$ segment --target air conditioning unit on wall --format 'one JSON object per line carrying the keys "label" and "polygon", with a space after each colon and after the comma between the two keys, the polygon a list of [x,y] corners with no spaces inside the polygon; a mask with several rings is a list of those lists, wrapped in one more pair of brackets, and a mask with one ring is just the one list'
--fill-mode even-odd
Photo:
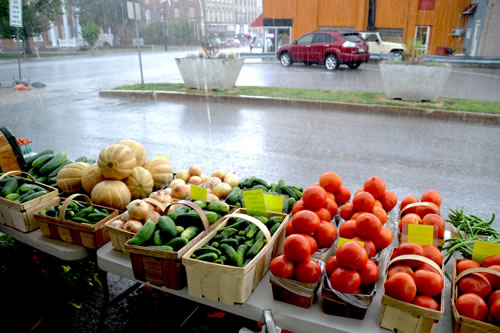
{"label": "air conditioning unit on wall", "polygon": [[451,35],[455,37],[462,37],[464,34],[464,29],[452,29],[452,31]]}

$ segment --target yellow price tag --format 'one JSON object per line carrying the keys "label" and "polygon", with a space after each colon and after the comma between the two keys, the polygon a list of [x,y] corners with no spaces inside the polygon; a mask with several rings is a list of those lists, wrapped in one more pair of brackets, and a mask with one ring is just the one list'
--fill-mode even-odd
{"label": "yellow price tag", "polygon": [[412,224],[408,224],[408,243],[415,243],[421,245],[433,245],[434,235],[434,226],[432,225]]}
{"label": "yellow price tag", "polygon": [[248,213],[253,213],[262,215],[267,216],[266,205],[264,197],[264,194],[262,190],[248,190],[243,192],[244,206]]}
{"label": "yellow price tag", "polygon": [[475,241],[472,256],[472,260],[476,261],[480,263],[486,258],[492,255],[500,255],[500,244],[494,243],[483,242],[479,241]]}
{"label": "yellow price tag", "polygon": [[207,199],[207,189],[205,188],[194,185],[190,185],[191,197],[192,200],[199,200],[206,201]]}
{"label": "yellow price tag", "polygon": [[156,156],[156,158],[163,158],[167,160],[170,158],[167,156]]}
{"label": "yellow price tag", "polygon": [[280,212],[280,214],[283,210],[283,201],[284,197],[279,195],[273,195],[265,193],[264,198],[266,206],[267,211]]}
{"label": "yellow price tag", "polygon": [[337,247],[337,249],[344,244],[351,241],[354,241],[361,245],[363,248],[364,246],[364,242],[356,240],[339,237]]}

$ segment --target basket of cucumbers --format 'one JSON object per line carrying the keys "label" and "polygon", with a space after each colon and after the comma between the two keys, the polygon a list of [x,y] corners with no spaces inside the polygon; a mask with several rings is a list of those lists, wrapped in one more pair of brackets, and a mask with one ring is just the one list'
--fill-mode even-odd
{"label": "basket of cucumbers", "polygon": [[238,209],[233,213],[225,216],[217,224],[215,228],[211,231],[197,244],[186,253],[182,259],[183,264],[186,268],[188,288],[189,294],[194,297],[204,298],[230,305],[245,303],[252,292],[267,272],[274,252],[274,247],[280,235],[281,226],[286,225],[288,219],[278,214],[268,217],[246,215],[244,209]]}
{"label": "basket of cucumbers", "polygon": [[215,226],[218,219],[229,212],[230,206],[223,202],[213,203],[204,207],[205,203],[197,201],[196,203],[190,201],[180,200],[168,205],[165,210],[169,214],[161,216],[156,223],[151,220],[146,221],[141,229],[129,240],[125,244],[125,249],[130,255],[134,276],[138,280],[145,281],[172,289],[183,289],[186,285],[186,274],[182,262],[183,255]]}
{"label": "basket of cucumbers", "polygon": [[[38,182],[28,173],[20,171],[10,171],[0,176],[0,222],[23,232],[29,232],[38,228],[39,224],[35,218],[34,213],[57,202],[58,198],[58,190],[54,188]],[[27,177],[14,176],[20,174]]]}
{"label": "basket of cucumbers", "polygon": [[[110,236],[104,227],[105,223],[118,215],[118,211],[114,209],[93,204],[91,200],[87,195],[76,193],[63,200],[60,199],[49,207],[41,210],[34,214],[39,223],[42,234],[47,237],[61,240],[88,248],[93,249],[97,249],[110,240]],[[84,198],[85,202],[74,200],[74,199],[79,196]]]}

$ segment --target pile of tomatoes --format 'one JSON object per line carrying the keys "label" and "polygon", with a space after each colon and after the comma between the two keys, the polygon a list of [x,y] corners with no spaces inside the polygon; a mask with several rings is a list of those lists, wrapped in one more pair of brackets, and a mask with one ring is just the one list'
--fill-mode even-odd
{"label": "pile of tomatoes", "polygon": [[368,254],[365,249],[355,241],[350,241],[340,246],[337,251],[335,256],[329,258],[325,266],[325,271],[329,279],[331,287],[339,292],[353,294],[363,294],[364,288],[371,286],[373,290],[373,285],[378,281],[379,275],[379,269],[376,263],[368,258]]}
{"label": "pile of tomatoes", "polygon": [[386,190],[385,182],[380,177],[370,177],[365,182],[363,188],[357,191],[354,196],[352,202],[345,204],[340,211],[340,216],[346,221],[339,227],[339,233],[340,237],[357,240],[364,242],[367,251],[370,258],[374,256],[377,250],[382,250],[391,244],[393,239],[392,233],[388,228],[384,226],[388,218],[387,214],[397,205],[397,197],[393,192]]}
{"label": "pile of tomatoes", "polygon": [[[401,202],[400,207],[400,211],[402,211],[399,227],[400,232],[403,232],[403,226],[406,224],[416,224],[433,225],[436,231],[437,237],[442,239],[444,237],[445,229],[445,223],[440,214],[441,197],[437,191],[431,189],[424,193],[419,201],[417,197],[412,195],[405,197]],[[426,205],[405,208],[407,205],[418,203],[425,201]]]}
{"label": "pile of tomatoes", "polygon": [[[440,297],[444,284],[443,276],[433,266],[418,260],[409,259],[396,262],[389,267],[387,274],[387,279],[384,285],[385,293],[390,296],[399,300],[411,303],[415,305],[434,310],[440,310]],[[433,261],[437,266],[442,267],[443,257],[442,253],[435,247],[431,245],[422,246],[412,243],[404,243],[395,248],[391,259],[404,255],[411,254],[425,257]]]}
{"label": "pile of tomatoes", "polygon": [[[455,302],[456,310],[462,315],[473,319],[496,324],[500,324],[500,277],[489,273],[472,273],[466,275],[458,281],[458,288],[459,296]],[[457,261],[456,269],[457,275],[468,269],[482,267],[493,269],[500,272],[500,256],[493,255],[483,260],[480,266],[478,262],[471,260],[461,260]]]}

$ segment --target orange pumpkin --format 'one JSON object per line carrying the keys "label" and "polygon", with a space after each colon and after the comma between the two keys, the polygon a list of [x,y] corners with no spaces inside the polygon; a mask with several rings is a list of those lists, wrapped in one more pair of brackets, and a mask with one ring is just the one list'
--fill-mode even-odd
{"label": "orange pumpkin", "polygon": [[57,185],[63,192],[67,193],[71,193],[76,192],[81,189],[82,185],[81,181],[84,170],[90,165],[84,162],[75,162],[67,165],[60,170],[57,175]]}
{"label": "orange pumpkin", "polygon": [[122,144],[127,146],[132,149],[135,155],[136,159],[136,166],[143,166],[146,160],[146,152],[142,144],[134,140],[122,140],[118,142],[118,144]]}
{"label": "orange pumpkin", "polygon": [[129,189],[131,193],[132,199],[140,199],[148,197],[151,193],[154,185],[153,178],[150,172],[142,167],[138,166],[133,169],[132,173],[125,181],[125,183]]}
{"label": "orange pumpkin", "polygon": [[106,179],[102,174],[101,170],[100,169],[97,164],[98,163],[94,163],[86,168],[83,172],[81,180],[82,186],[85,192],[89,193],[90,194],[91,193],[94,186],[98,183]]}
{"label": "orange pumpkin", "polygon": [[127,186],[122,181],[114,180],[105,180],[95,185],[91,193],[92,202],[96,204],[121,210],[125,210],[127,206],[131,200],[131,194]]}
{"label": "orange pumpkin", "polygon": [[136,164],[136,159],[135,154],[132,149],[125,145],[119,144],[113,144],[101,150],[97,163],[104,177],[110,179],[119,180],[127,178],[132,172]]}
{"label": "orange pumpkin", "polygon": [[152,174],[154,182],[154,188],[161,188],[168,185],[173,178],[173,169],[170,163],[167,159],[157,157],[148,161],[144,166],[145,170],[146,169]]}

